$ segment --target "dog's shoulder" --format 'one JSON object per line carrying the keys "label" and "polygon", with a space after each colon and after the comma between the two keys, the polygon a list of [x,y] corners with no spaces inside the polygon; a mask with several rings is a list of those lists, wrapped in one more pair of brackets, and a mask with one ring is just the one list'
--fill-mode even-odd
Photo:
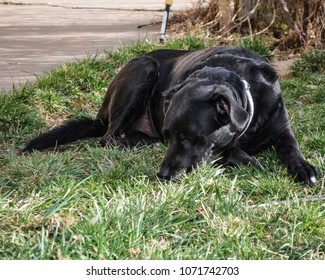
{"label": "dog's shoulder", "polygon": [[224,46],[222,47],[215,47],[211,48],[211,51],[213,55],[230,55],[238,57],[250,58],[258,61],[262,61],[265,62],[265,59],[261,56],[255,52],[247,48],[225,46]]}
{"label": "dog's shoulder", "polygon": [[231,53],[225,53],[217,55],[214,59],[216,60],[218,65],[223,67],[238,74],[245,79],[251,80],[252,79],[260,79],[269,84],[273,84],[278,80],[278,76],[276,70],[266,61],[257,54],[249,50],[245,49],[236,49]]}
{"label": "dog's shoulder", "polygon": [[181,50],[166,49],[162,49],[158,50],[155,50],[147,53],[142,56],[153,58],[157,61],[164,62],[176,60],[183,56],[187,54],[192,51],[185,50]]}

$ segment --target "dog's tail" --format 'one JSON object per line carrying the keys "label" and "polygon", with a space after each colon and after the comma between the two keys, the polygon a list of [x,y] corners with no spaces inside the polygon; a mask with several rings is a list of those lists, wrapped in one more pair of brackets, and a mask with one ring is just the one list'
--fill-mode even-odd
{"label": "dog's tail", "polygon": [[82,118],[84,119],[71,120],[67,121],[61,125],[50,130],[51,131],[46,132],[31,140],[24,149],[23,151],[43,150],[49,148],[54,147],[76,141],[77,140],[85,138],[98,137],[104,135],[108,128],[106,124],[102,120],[98,119]]}

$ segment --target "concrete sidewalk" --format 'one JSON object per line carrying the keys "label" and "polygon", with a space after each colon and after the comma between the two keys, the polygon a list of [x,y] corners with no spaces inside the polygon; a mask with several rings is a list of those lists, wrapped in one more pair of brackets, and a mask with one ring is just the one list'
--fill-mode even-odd
{"label": "concrete sidewalk", "polygon": [[[151,22],[161,22],[164,8],[164,0],[140,0],[136,1],[128,0],[121,1],[111,0],[59,0],[55,1],[33,0],[24,0],[10,1],[10,5],[4,3],[9,1],[0,1],[0,90],[8,91],[27,81],[33,81],[44,72],[63,63],[73,61],[78,58],[82,58],[89,54],[101,53],[105,50],[112,50],[122,45],[133,43],[140,39],[147,38],[154,41],[159,41],[160,24],[152,25]],[[193,0],[175,0],[171,11],[187,9],[193,7]]]}

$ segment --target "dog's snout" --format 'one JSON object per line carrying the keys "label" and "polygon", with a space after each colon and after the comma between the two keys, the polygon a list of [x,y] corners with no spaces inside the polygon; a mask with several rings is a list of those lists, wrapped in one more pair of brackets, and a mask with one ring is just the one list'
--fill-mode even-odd
{"label": "dog's snout", "polygon": [[157,176],[161,179],[166,180],[170,180],[171,178],[171,172],[167,169],[163,169],[162,171],[162,169],[158,171]]}

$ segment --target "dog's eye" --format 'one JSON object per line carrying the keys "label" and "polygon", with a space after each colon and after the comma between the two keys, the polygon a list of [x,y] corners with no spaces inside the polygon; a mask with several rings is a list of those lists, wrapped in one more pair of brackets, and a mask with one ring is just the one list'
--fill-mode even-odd
{"label": "dog's eye", "polygon": [[180,133],[179,135],[178,133],[178,139],[183,142],[187,141],[190,142],[191,141],[191,137],[189,137],[189,135],[184,133]]}
{"label": "dog's eye", "polygon": [[205,137],[199,136],[198,136],[194,138],[193,141],[195,145],[204,145],[204,146],[206,145],[206,141]]}
{"label": "dog's eye", "polygon": [[178,138],[182,143],[187,144],[185,143],[192,145],[204,145],[205,141],[204,137],[192,135],[191,133],[186,133],[184,134],[180,134],[179,133]]}

